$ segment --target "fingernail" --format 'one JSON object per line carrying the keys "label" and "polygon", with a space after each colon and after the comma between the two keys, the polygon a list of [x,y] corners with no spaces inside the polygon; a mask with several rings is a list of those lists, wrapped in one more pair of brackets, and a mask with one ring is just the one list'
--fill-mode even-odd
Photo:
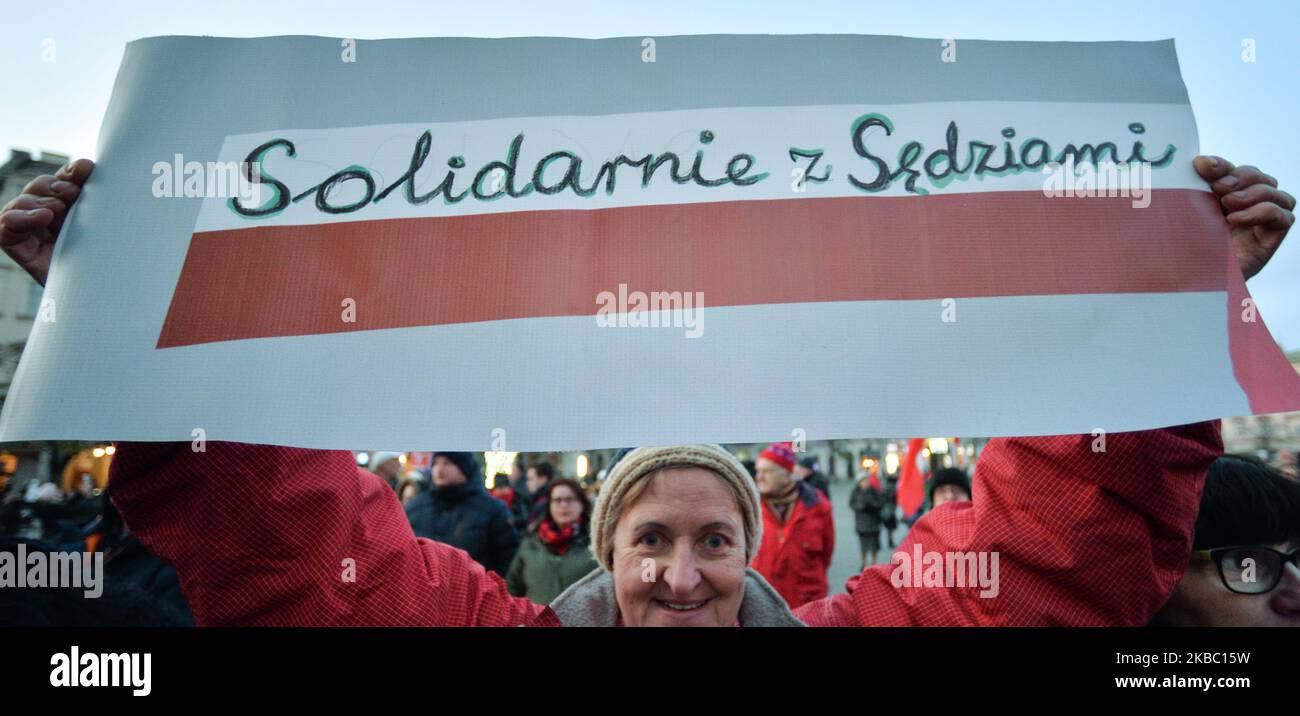
{"label": "fingernail", "polygon": [[34,209],[36,210],[27,210],[25,214],[29,217],[34,217],[38,214],[40,210],[38,209]]}
{"label": "fingernail", "polygon": [[1219,180],[1221,184],[1228,187],[1235,186],[1238,182],[1237,177],[1230,175],[1224,177]]}
{"label": "fingernail", "polygon": [[72,186],[69,182],[59,180],[54,182],[50,186],[51,190],[60,193],[65,191]]}
{"label": "fingernail", "polygon": [[1237,191],[1232,193],[1232,196],[1243,200],[1246,196],[1246,191],[1242,190],[1243,191]]}
{"label": "fingernail", "polygon": [[74,162],[69,162],[60,170],[64,173],[71,176],[74,172]]}

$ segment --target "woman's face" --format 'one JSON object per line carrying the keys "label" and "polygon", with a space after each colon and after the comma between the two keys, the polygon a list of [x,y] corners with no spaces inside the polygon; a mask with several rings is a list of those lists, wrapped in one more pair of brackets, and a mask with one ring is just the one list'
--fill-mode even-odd
{"label": "woman's face", "polygon": [[[1276,587],[1269,592],[1258,594],[1242,594],[1233,592],[1224,585],[1215,564],[1207,560],[1194,560],[1190,565],[1158,617],[1162,623],[1183,626],[1300,626],[1300,571],[1293,565],[1283,563],[1284,574]],[[1269,545],[1285,554],[1297,548],[1295,544]]]}
{"label": "woman's face", "polygon": [[746,567],[743,520],[734,495],[717,474],[698,466],[660,470],[637,500],[624,510],[615,529],[613,563],[617,599],[624,624],[631,626],[732,626],[736,622],[743,596]]}
{"label": "woman's face", "polygon": [[551,519],[560,528],[566,527],[579,519],[582,513],[582,506],[578,497],[568,485],[559,485],[550,492],[549,505]]}

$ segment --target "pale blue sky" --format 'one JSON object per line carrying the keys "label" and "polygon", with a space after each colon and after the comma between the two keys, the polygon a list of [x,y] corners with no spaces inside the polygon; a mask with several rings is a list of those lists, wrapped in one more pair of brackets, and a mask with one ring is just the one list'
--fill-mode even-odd
{"label": "pale blue sky", "polygon": [[[406,1],[196,2],[137,0],[127,3],[46,1],[24,5],[21,13],[8,11],[0,28],[0,64],[10,79],[0,104],[0,148],[44,149],[94,158],[97,133],[125,43],[135,38],[171,34],[233,36],[300,34],[363,38],[455,36],[503,37],[532,35],[594,37],[718,33],[850,33],[1009,40],[1145,40],[1175,37],[1183,73],[1199,126],[1202,151],[1264,168],[1294,195],[1300,193],[1300,105],[1296,71],[1300,66],[1300,3],[1290,1],[1217,3],[1199,2],[978,3],[958,2],[723,2],[664,0],[633,2],[426,2]],[[1264,273],[1249,284],[1277,341],[1290,350],[1300,349],[1300,308],[1296,285],[1300,275],[1300,238],[1292,237]],[[1256,41],[1256,63],[1242,62],[1242,38]],[[55,40],[56,60],[50,64],[41,60],[44,40]]]}

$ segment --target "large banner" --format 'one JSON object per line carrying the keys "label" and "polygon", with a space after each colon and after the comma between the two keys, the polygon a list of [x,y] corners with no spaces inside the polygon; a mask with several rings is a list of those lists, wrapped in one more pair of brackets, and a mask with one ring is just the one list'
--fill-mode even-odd
{"label": "large banner", "polygon": [[912,435],[1020,435],[1132,430],[1241,414],[1300,409],[1300,383],[1248,299],[1217,199],[1190,166],[1199,141],[1172,42],[1054,43],[767,35],[583,39],[150,38],[129,44],[102,130],[99,163],[60,240],[44,303],[0,419],[0,439],[228,440],[319,447],[551,450],[688,442]]}

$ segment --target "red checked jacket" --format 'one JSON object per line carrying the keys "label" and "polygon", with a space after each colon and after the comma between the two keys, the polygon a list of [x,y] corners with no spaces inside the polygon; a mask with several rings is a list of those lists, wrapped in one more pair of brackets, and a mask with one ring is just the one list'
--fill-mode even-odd
{"label": "red checked jacket", "polygon": [[[173,565],[199,625],[286,625],[559,626],[561,622],[551,609],[508,594],[504,580],[475,563],[462,550],[414,537],[397,497],[383,481],[357,467],[349,452],[210,442],[203,453],[192,452],[190,443],[122,444],[113,460],[110,493],[132,531],[149,549]],[[973,502],[941,506],[918,521],[899,550],[910,553],[917,542],[927,551],[999,552],[999,594],[981,599],[978,588],[894,587],[890,580],[893,564],[873,566],[849,582],[849,592],[805,604],[796,614],[809,625],[1142,625],[1167,599],[1186,566],[1203,477],[1222,447],[1217,421],[1154,431],[1107,435],[1105,452],[1093,452],[1091,435],[993,440],[983,451],[973,485]]]}
{"label": "red checked jacket", "polygon": [[784,521],[780,520],[765,501],[762,505],[763,532],[759,549],[752,564],[753,568],[763,575],[793,609],[828,595],[828,572],[834,550],[835,532],[830,503],[817,489],[805,482],[797,482],[798,497],[789,507],[789,513]]}

